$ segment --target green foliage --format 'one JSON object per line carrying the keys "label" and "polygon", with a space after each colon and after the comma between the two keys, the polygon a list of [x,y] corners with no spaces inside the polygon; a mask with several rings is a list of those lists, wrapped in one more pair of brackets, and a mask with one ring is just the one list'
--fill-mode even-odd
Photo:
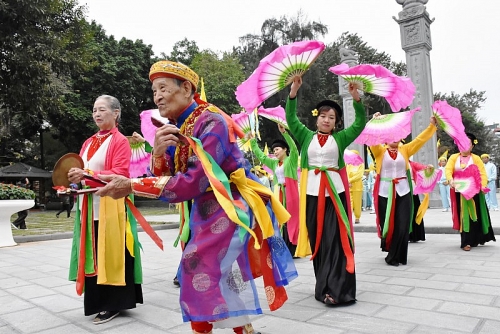
{"label": "green foliage", "polygon": [[245,78],[242,67],[237,58],[228,53],[223,53],[221,57],[209,50],[205,50],[194,57],[191,67],[204,81],[207,98],[208,102],[213,103],[227,113],[236,113],[241,110],[234,93],[237,87]]}
{"label": "green foliage", "polygon": [[31,190],[21,187],[10,184],[8,184],[0,183],[0,200],[6,200],[29,199],[34,199],[35,197],[35,193]]}
{"label": "green foliage", "polygon": [[20,157],[32,157],[37,153],[29,148],[37,141],[41,129],[48,120],[61,118],[65,111],[63,97],[71,85],[71,74],[83,70],[89,66],[90,53],[84,46],[91,37],[84,18],[84,8],[75,0],[47,0],[43,1],[11,0],[0,5],[0,154],[13,159]]}
{"label": "green foliage", "polygon": [[78,152],[84,140],[93,134],[97,129],[92,118],[92,108],[97,97],[104,94],[116,97],[120,102],[122,109],[120,131],[126,135],[130,135],[135,131],[140,131],[140,122],[139,113],[143,110],[153,108],[151,86],[148,77],[149,70],[154,60],[151,45],[146,45],[140,40],[133,41],[123,38],[119,41],[115,40],[113,36],[107,36],[101,25],[92,22],[89,27],[93,35],[93,40],[88,44],[88,48],[92,50],[92,60],[93,66],[89,70],[77,73],[73,77],[72,90],[64,96],[65,102],[68,107],[68,113],[59,121],[58,134],[60,138],[67,138],[68,150]]}
{"label": "green foliage", "polygon": [[328,32],[327,26],[319,22],[308,22],[306,17],[300,10],[295,17],[291,18],[284,16],[278,19],[274,18],[265,20],[261,28],[261,35],[248,34],[244,36],[240,37],[240,46],[233,48],[233,54],[239,58],[241,63],[244,67],[244,71],[246,76],[250,75],[257,66],[260,60],[279,46],[302,40],[313,40],[325,36]]}
{"label": "green foliage", "polygon": [[[477,92],[477,91],[471,89],[470,91],[462,95],[453,92],[450,94],[443,94],[439,92],[434,94],[434,100],[446,100],[448,104],[460,110],[461,111],[462,121],[466,131],[474,134],[478,139],[478,144],[473,148],[473,153],[477,154],[488,153],[492,154],[494,152],[498,151],[498,139],[485,128],[484,122],[478,118],[477,113],[486,99],[484,91]],[[444,153],[448,149],[450,154],[458,152],[458,149],[454,143],[452,138],[447,135],[444,131],[438,129],[437,137],[440,141],[441,144],[438,150],[438,156]],[[495,156],[500,157],[499,151]]]}
{"label": "green foliage", "polygon": [[163,59],[167,59],[171,61],[174,61],[182,63],[190,67],[194,59],[199,53],[199,49],[195,41],[189,41],[186,37],[182,41],[175,42],[173,49],[171,53],[168,57],[163,53],[161,55]]}
{"label": "green foliage", "polygon": [[[117,97],[122,105],[121,132],[127,135],[140,129],[139,112],[154,107],[148,74],[150,66],[156,61],[151,45],[146,45],[140,40],[134,41],[124,38],[118,41],[95,22],[89,23],[84,19],[85,9],[77,0],[48,0],[38,1],[18,0],[0,1],[0,155],[10,161],[23,161],[36,165],[42,158],[40,143],[44,142],[45,166],[52,166],[61,155],[69,151],[78,152],[84,140],[96,131],[91,111],[96,97],[105,94]],[[294,17],[271,18],[263,22],[260,34],[248,34],[240,38],[240,44],[229,53],[219,53],[209,50],[200,51],[196,43],[185,38],[175,44],[170,55],[161,54],[162,58],[181,62],[191,67],[204,79],[207,99],[230,114],[240,110],[234,94],[236,88],[257,66],[260,60],[279,46],[301,40],[322,39],[328,32],[328,27],[320,22],[309,21],[301,11]],[[341,62],[339,49],[343,47],[354,50],[359,56],[359,63],[381,64],[399,75],[406,75],[406,64],[393,62],[389,55],[370,46],[359,35],[346,32],[328,46],[304,76],[304,82],[299,92],[298,117],[309,128],[315,128],[315,121],[310,112],[319,101],[329,98],[343,104],[339,92],[338,77],[329,72],[328,68]],[[449,95],[437,93],[435,99],[444,99],[461,110],[465,127],[480,139],[475,149],[477,153],[489,152],[500,157],[497,140],[490,135],[476,114],[485,100],[485,92],[471,91],[462,95],[453,93]],[[376,112],[387,113],[392,112],[385,99],[366,93],[363,100],[368,115]],[[260,129],[263,142],[271,143],[277,136],[275,123],[261,119]],[[285,88],[264,102],[265,107],[284,106],[289,90]],[[440,131],[437,136],[441,139],[440,155],[444,150],[456,151],[452,140]]]}
{"label": "green foliage", "polygon": [[5,4],[0,9],[0,106],[1,120],[0,133],[3,140],[21,134],[23,138],[36,134],[50,113],[60,113],[63,108],[61,97],[67,88],[70,73],[83,69],[87,66],[89,54],[82,46],[88,41],[89,35],[85,25],[83,9],[76,0],[55,0],[37,1],[15,0]]}

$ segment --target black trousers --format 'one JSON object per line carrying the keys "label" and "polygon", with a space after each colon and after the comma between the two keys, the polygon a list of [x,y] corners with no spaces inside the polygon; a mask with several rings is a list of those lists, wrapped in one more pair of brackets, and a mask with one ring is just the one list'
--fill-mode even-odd
{"label": "black trousers", "polygon": [[[396,195],[394,218],[394,226],[391,244],[387,245],[385,237],[381,239],[381,245],[382,251],[389,252],[385,259],[386,263],[391,264],[407,264],[409,233],[410,224],[413,218],[411,214],[412,198],[410,192],[402,196]],[[379,195],[378,200],[378,204],[380,224],[381,231],[383,231],[388,199]]]}
{"label": "black trousers", "polygon": [[[355,302],[356,298],[356,274],[347,272],[346,267],[347,259],[342,247],[341,241],[339,224],[335,208],[329,197],[326,197],[323,230],[321,240],[317,240],[317,218],[318,196],[307,195],[306,204],[306,222],[311,249],[313,253],[317,242],[320,245],[316,256],[313,260],[313,264],[316,281],[315,288],[315,299],[323,302],[327,294],[335,300],[338,304]],[[338,195],[339,196],[343,206],[347,207],[345,192]]]}
{"label": "black trousers", "polygon": [[18,215],[18,217],[12,224],[18,228],[22,229],[26,229],[26,224],[25,219],[27,218],[28,214],[28,210],[22,210],[17,213]]}

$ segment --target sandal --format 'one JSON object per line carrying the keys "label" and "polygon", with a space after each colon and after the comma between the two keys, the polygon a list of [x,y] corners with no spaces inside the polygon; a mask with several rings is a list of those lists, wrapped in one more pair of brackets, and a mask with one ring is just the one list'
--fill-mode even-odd
{"label": "sandal", "polygon": [[465,245],[467,246],[463,247],[463,250],[466,251],[470,251],[471,250],[471,246],[469,245]]}
{"label": "sandal", "polygon": [[244,325],[243,329],[243,333],[246,334],[261,334],[260,332],[256,332],[253,327],[251,323]]}
{"label": "sandal", "polygon": [[119,315],[119,311],[103,311],[99,313],[98,313],[94,319],[93,322],[95,325],[105,323],[113,319]]}
{"label": "sandal", "polygon": [[330,295],[326,294],[324,299],[324,303],[327,305],[333,305],[338,304],[335,301]]}

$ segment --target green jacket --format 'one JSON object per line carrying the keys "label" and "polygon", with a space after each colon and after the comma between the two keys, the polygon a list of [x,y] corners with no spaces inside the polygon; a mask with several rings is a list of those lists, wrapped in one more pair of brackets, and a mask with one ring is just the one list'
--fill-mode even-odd
{"label": "green jacket", "polygon": [[[309,166],[308,159],[308,148],[316,132],[309,129],[299,121],[296,111],[296,99],[292,99],[288,98],[286,106],[286,119],[291,133],[298,141],[301,148],[301,168],[300,193],[299,197],[300,201],[299,216],[299,230],[297,242],[297,247],[295,256],[302,257],[312,253],[310,246],[306,222],[306,189]],[[347,146],[352,143],[365,127],[366,119],[364,107],[362,103],[353,101],[355,112],[355,121],[351,126],[332,135],[337,144],[339,151],[339,159],[338,163],[340,171],[339,172],[343,181],[345,189],[349,189],[347,181],[347,175],[345,171],[345,164],[343,158],[343,153]],[[347,215],[348,221],[344,222],[347,226],[350,239],[353,240],[352,235],[352,228],[351,215]],[[347,209],[342,211],[350,212],[350,206],[349,191],[346,191]]]}
{"label": "green jacket", "polygon": [[[286,119],[291,133],[297,140],[301,148],[301,168],[303,169],[309,167],[307,151],[310,143],[316,133],[316,132],[309,129],[299,121],[296,111],[297,100],[288,98],[286,106]],[[344,150],[357,138],[364,128],[366,123],[365,109],[362,103],[353,100],[353,104],[355,111],[355,119],[353,124],[347,128],[338,132],[333,133],[334,140],[336,141],[339,151],[339,159],[338,164],[340,169],[345,166],[343,155]]]}
{"label": "green jacket", "polygon": [[[291,137],[286,131],[282,134],[290,149],[289,156],[285,158],[283,163],[285,176],[286,178],[290,178],[296,180],[298,179],[297,172],[299,155],[298,154],[298,150],[293,139]],[[275,172],[279,162],[277,159],[274,159],[267,156],[264,153],[259,147],[254,137],[250,141],[251,148],[254,153],[259,160],[265,165],[273,171],[273,174],[277,174]]]}

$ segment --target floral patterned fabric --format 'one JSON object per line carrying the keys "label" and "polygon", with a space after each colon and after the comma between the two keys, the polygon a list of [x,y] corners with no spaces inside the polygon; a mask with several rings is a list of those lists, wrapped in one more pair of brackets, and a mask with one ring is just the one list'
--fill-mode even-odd
{"label": "floral patterned fabric", "polygon": [[[249,247],[253,248],[253,242],[249,242],[249,234],[242,240],[239,236],[240,227],[231,221],[217,201],[213,191],[207,191],[209,182],[197,157],[192,155],[187,159],[187,172],[175,174],[166,184],[160,198],[171,203],[181,202],[193,199],[193,205],[190,215],[191,238],[183,252],[178,275],[181,284],[180,301],[184,321],[215,321],[236,316],[258,314],[262,313],[254,280],[255,271],[249,258]],[[236,144],[230,142],[227,124],[221,114],[206,110],[195,120],[192,136],[200,139],[204,149],[210,154],[227,175],[240,168],[244,168],[247,177],[258,181],[250,172],[250,165]],[[276,220],[274,224],[275,236],[267,239],[269,251],[266,263],[272,271],[275,287],[266,284],[266,295],[271,306],[274,298],[278,295],[276,291],[289,283],[297,274],[293,261],[280,235]],[[248,206],[237,191],[232,191],[235,202],[241,201],[249,212]],[[268,211],[273,218],[273,214],[268,205]]]}

